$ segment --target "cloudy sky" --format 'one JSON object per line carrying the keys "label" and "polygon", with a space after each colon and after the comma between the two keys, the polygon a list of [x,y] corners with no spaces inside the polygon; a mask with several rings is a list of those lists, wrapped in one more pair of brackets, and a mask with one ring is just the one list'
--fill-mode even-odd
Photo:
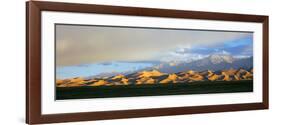
{"label": "cloudy sky", "polygon": [[252,33],[246,32],[236,32],[214,31],[192,30],[155,29],[147,28],[112,27],[96,26],[63,25],[56,25],[56,63],[58,67],[86,64],[90,64],[114,61],[152,61],[154,60],[159,61],[182,60],[191,60],[198,59],[213,53],[218,53],[231,54],[235,56],[252,56],[252,52],[253,38]]}
{"label": "cloudy sky", "polygon": [[181,61],[188,62],[206,57],[212,54],[228,54],[239,57],[248,57],[253,55],[253,34],[249,32],[237,32],[193,30],[158,29],[146,28],[113,27],[97,26],[62,25],[61,25],[56,25],[56,78],[58,79],[93,76],[107,73],[122,72],[135,71],[155,65],[147,62],[160,61],[168,62],[171,61]]}

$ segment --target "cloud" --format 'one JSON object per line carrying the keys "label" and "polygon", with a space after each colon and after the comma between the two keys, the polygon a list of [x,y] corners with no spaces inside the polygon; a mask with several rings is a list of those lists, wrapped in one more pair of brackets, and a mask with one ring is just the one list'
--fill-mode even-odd
{"label": "cloud", "polygon": [[227,41],[220,43],[216,43],[216,45],[210,46],[203,46],[205,45],[197,46],[193,47],[187,50],[185,50],[185,52],[192,53],[207,55],[214,54],[229,54],[237,56],[239,55],[242,56],[252,56],[253,54],[253,40],[251,35],[249,36],[248,36],[233,40],[229,41]]}
{"label": "cloud", "polygon": [[217,52],[217,54],[229,55],[232,54],[224,50],[220,51],[222,52]]}
{"label": "cloud", "polygon": [[[113,61],[135,61],[158,60],[162,59],[168,53],[177,49],[177,53],[184,53],[177,57],[199,57],[213,51],[208,48],[217,48],[217,46],[222,44],[227,41],[232,41],[253,35],[251,34],[253,33],[237,32],[209,31],[187,30],[154,29],[136,28],[105,27],[97,26],[87,26],[65,25],[56,25],[56,64],[59,66],[75,65]],[[193,48],[199,48],[197,49],[191,49]]]}
{"label": "cloud", "polygon": [[241,58],[244,57],[242,58],[248,57],[253,55],[253,44],[252,37],[247,36],[247,37],[240,38],[235,40],[218,43],[217,42],[215,46],[203,46],[205,45],[198,46],[180,47],[176,48],[176,49],[171,51],[167,54],[161,58],[161,61],[167,61],[165,62],[174,61],[179,61],[190,62],[196,60],[201,59],[213,54],[217,54],[230,55]]}
{"label": "cloud", "polygon": [[205,55],[200,54],[188,53],[181,53],[175,52],[171,52],[165,56],[163,56],[160,60],[160,61],[167,62],[190,62],[196,60],[201,59],[207,56]]}

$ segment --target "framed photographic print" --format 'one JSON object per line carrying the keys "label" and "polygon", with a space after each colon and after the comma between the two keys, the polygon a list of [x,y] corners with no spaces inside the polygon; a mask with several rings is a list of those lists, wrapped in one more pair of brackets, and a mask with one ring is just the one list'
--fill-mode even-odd
{"label": "framed photographic print", "polygon": [[113,6],[49,2],[29,1],[26,5],[27,54],[26,65],[26,122],[31,124],[95,120],[158,116],[188,114],[263,109],[268,109],[268,16],[191,11],[160,9]]}

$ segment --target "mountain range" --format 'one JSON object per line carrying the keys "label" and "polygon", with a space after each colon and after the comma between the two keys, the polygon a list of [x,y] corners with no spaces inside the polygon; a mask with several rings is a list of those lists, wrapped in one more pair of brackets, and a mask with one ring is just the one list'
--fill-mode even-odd
{"label": "mountain range", "polygon": [[67,87],[90,86],[100,86],[123,85],[130,85],[153,84],[181,84],[179,83],[186,84],[191,83],[199,81],[227,81],[248,80],[252,80],[253,78],[253,69],[251,69],[247,70],[242,68],[238,69],[235,69],[231,68],[231,69],[214,72],[210,70],[203,71],[199,72],[198,71],[190,70],[182,72],[173,73],[169,74],[170,73],[164,73],[157,70],[143,71],[130,74],[126,75],[119,74],[114,76],[109,77],[97,78],[85,78],[79,77],[67,79],[60,80],[56,80],[56,86],[59,87]]}
{"label": "mountain range", "polygon": [[[253,68],[253,57],[242,57],[244,58],[239,57],[235,57],[231,55],[227,54],[213,54],[209,56],[201,59],[189,62],[181,61],[171,61],[167,62],[157,61],[146,61],[138,62],[136,63],[150,64],[150,66],[140,68],[136,69],[132,69],[127,71],[117,72],[104,72],[97,75],[89,76],[86,78],[103,77],[107,77],[114,76],[120,74],[127,75],[136,72],[144,71],[145,70],[149,71],[150,70],[157,70],[164,73],[174,73],[186,71],[188,70],[203,71],[207,70],[218,71],[226,69],[232,69],[230,68],[237,69],[242,68],[246,69],[250,69]],[[118,65],[113,62],[112,61],[111,65]]]}
{"label": "mountain range", "polygon": [[233,68],[234,69],[244,68],[245,69],[249,69],[253,68],[253,57],[239,58],[236,57],[236,58],[230,55],[222,54],[214,54],[202,59],[201,59],[187,63],[183,62],[174,62],[162,63],[154,67],[156,69],[162,72],[168,73],[183,72],[181,71],[191,70],[202,71],[206,70],[219,71],[221,70]]}
{"label": "mountain range", "polygon": [[[78,77],[61,79],[57,79],[56,82],[57,87],[85,86],[115,85],[143,84],[172,83],[188,83],[196,81],[220,81],[243,80],[249,80],[253,79],[253,57],[248,57],[240,58],[225,54],[214,54],[207,57],[197,60],[190,62],[186,62],[182,61],[178,62],[174,61],[166,62],[154,61],[151,64],[149,61],[143,62],[135,62],[143,65],[142,68],[136,68],[133,70],[118,72],[107,72],[101,73],[97,75],[84,77],[85,76]],[[122,67],[127,67],[122,63],[118,62],[116,63],[107,63],[101,65],[107,65],[111,67],[113,66],[117,67],[122,64]],[[128,65],[131,63],[123,63]],[[147,65],[146,68],[144,65]]]}

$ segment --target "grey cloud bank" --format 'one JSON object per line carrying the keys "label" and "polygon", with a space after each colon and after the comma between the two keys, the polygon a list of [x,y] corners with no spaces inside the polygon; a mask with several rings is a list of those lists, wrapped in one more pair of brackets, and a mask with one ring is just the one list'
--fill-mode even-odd
{"label": "grey cloud bank", "polygon": [[121,27],[86,26],[73,25],[56,25],[56,62],[57,66],[64,66],[95,63],[110,61],[137,61],[156,60],[160,60],[167,55],[173,51],[178,50],[182,48],[190,48],[201,45],[213,47],[224,42],[233,40],[240,39],[247,36],[252,33],[238,32],[208,31],[190,30],[182,30],[160,29],[135,28]]}

